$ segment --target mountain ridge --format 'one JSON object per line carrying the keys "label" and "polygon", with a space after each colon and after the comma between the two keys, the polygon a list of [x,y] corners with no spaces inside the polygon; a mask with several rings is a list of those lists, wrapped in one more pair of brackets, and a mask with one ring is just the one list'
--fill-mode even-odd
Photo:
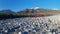
{"label": "mountain ridge", "polygon": [[0,18],[4,18],[2,19],[7,18],[12,18],[25,17],[39,17],[50,16],[60,14],[60,10],[53,10],[40,8],[35,8],[37,9],[26,9],[21,11],[15,12],[14,12],[11,10],[1,10],[0,13]]}

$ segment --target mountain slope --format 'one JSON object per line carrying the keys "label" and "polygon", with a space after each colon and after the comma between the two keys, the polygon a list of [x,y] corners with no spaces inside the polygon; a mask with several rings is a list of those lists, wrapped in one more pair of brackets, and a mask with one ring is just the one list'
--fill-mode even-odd
{"label": "mountain slope", "polygon": [[19,15],[24,16],[35,16],[33,17],[37,16],[41,16],[39,17],[44,16],[48,16],[53,15],[60,14],[60,11],[56,10],[52,10],[40,8],[36,8],[38,9],[27,9],[16,13]]}

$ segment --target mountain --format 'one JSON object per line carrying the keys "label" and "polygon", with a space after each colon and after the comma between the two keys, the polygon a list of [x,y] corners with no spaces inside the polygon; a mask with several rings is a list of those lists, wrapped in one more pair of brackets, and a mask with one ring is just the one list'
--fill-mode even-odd
{"label": "mountain", "polygon": [[35,8],[31,9],[27,9],[17,12],[18,15],[23,16],[29,16],[32,17],[30,16],[36,17],[34,16],[38,17],[37,16],[39,17],[44,16],[48,16],[53,15],[60,14],[60,10],[53,10],[40,8]]}
{"label": "mountain", "polygon": [[10,18],[14,18],[14,14],[16,13],[10,10],[0,10],[0,19],[5,19]]}
{"label": "mountain", "polygon": [[26,9],[21,11],[15,12],[14,12],[10,10],[1,10],[0,13],[0,19],[1,19],[4,18],[2,19],[7,18],[12,18],[25,17],[42,17],[55,15],[60,14],[60,10],[53,10],[49,9],[37,8],[34,8],[30,9]]}
{"label": "mountain", "polygon": [[16,13],[10,10],[2,10],[1,9],[0,14],[13,14]]}

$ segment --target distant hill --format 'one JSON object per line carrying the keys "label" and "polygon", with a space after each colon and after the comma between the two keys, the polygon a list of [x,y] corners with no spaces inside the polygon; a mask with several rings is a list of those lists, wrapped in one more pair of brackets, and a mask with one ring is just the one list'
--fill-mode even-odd
{"label": "distant hill", "polygon": [[11,14],[16,13],[10,10],[2,10],[1,9],[0,14]]}
{"label": "distant hill", "polygon": [[10,10],[0,10],[0,19],[11,18],[12,18],[12,16],[16,13]]}
{"label": "distant hill", "polygon": [[26,9],[21,11],[15,12],[14,12],[10,10],[1,10],[0,13],[0,19],[1,19],[4,18],[2,19],[7,18],[11,18],[24,17],[37,17],[50,16],[60,14],[60,10],[53,10],[40,8],[35,8],[37,9],[34,8],[32,9]]}
{"label": "distant hill", "polygon": [[60,14],[60,11],[58,10],[52,10],[40,8],[36,8],[38,9],[27,9],[17,12],[17,15],[24,16],[26,16],[33,17],[31,16],[36,17],[46,16],[57,15],[55,14]]}

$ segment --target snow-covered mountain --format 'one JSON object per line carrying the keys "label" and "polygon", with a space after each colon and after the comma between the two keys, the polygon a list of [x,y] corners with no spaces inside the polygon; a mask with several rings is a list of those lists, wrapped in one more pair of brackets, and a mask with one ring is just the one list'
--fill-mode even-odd
{"label": "snow-covered mountain", "polygon": [[39,17],[44,16],[48,16],[53,15],[60,14],[60,11],[58,10],[57,10],[45,9],[36,7],[36,8],[27,9],[20,11],[17,12],[18,15],[23,16],[35,16],[33,17],[39,16],[37,17],[41,16]]}

